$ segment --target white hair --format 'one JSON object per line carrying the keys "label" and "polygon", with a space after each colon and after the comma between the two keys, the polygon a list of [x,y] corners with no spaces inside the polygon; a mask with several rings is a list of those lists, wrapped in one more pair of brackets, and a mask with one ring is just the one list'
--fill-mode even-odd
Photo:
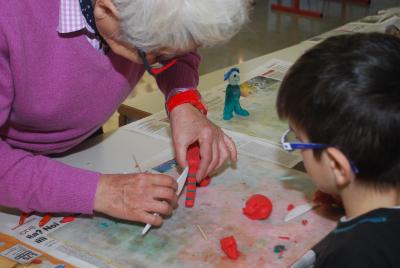
{"label": "white hair", "polygon": [[194,45],[201,46],[211,46],[228,40],[239,31],[241,27],[248,18],[248,10],[246,0],[112,0],[120,14],[122,30],[122,38],[127,42],[145,51],[153,51],[162,48],[171,48],[183,51]]}

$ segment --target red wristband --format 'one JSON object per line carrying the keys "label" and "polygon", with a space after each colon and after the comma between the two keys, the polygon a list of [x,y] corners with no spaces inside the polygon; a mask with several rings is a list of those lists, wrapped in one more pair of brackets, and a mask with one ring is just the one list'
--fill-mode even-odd
{"label": "red wristband", "polygon": [[194,106],[198,109],[204,114],[207,114],[207,110],[205,106],[201,101],[201,97],[198,91],[194,89],[192,90],[188,90],[177,94],[169,98],[169,99],[166,104],[166,109],[168,114],[170,114],[174,108],[181,104],[188,103],[192,104]]}

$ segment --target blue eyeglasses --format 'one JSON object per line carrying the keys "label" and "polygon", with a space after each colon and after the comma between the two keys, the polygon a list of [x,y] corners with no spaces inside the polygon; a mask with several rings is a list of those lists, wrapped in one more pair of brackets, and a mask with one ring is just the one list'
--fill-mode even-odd
{"label": "blue eyeglasses", "polygon": [[[283,150],[290,152],[301,149],[323,149],[329,147],[333,147],[326,144],[314,143],[306,143],[298,141],[295,141],[291,142],[288,137],[290,133],[293,133],[292,129],[289,128],[282,134],[281,139],[281,143]],[[359,173],[359,170],[351,160],[349,160],[350,165],[354,173],[357,174]]]}
{"label": "blue eyeglasses", "polygon": [[282,146],[285,151],[291,152],[295,150],[302,149],[323,149],[327,147],[329,147],[328,146],[324,144],[314,143],[305,143],[297,141],[293,142],[289,142],[288,139],[288,135],[293,131],[290,129],[288,129],[282,134],[281,138],[281,142]]}

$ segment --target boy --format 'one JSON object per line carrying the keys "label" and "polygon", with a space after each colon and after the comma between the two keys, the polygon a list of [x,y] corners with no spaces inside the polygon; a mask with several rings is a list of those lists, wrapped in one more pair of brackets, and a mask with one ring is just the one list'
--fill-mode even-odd
{"label": "boy", "polygon": [[[290,128],[282,137],[282,145],[286,151],[300,149],[306,170],[319,189],[328,194],[339,195],[343,202],[345,215],[334,230],[292,267],[363,267],[400,267],[400,209],[399,205],[400,165],[400,39],[385,34],[373,33],[338,36],[330,38],[319,44],[307,52],[293,65],[282,83],[277,100],[277,110],[280,118],[288,119]],[[295,132],[296,139],[290,139],[290,132]]]}

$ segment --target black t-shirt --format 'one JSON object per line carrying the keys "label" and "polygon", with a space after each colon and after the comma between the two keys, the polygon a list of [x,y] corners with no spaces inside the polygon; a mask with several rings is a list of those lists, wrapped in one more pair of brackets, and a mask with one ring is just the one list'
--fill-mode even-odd
{"label": "black t-shirt", "polygon": [[383,208],[374,210],[348,221],[339,222],[337,228],[334,230],[309,251],[306,255],[293,265],[294,268],[312,267],[317,268],[322,267],[326,268],[333,267],[400,267],[400,208]]}

